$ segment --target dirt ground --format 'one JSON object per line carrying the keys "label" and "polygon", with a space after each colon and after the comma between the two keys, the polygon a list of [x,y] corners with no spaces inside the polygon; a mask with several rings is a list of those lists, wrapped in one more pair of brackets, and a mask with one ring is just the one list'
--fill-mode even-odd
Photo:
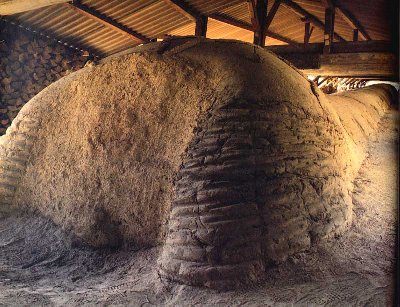
{"label": "dirt ground", "polygon": [[124,251],[96,250],[81,245],[74,237],[40,216],[26,215],[14,216],[0,220],[0,306],[66,305],[70,306],[105,305],[121,306],[178,305],[285,305],[366,306],[391,306],[394,289],[395,234],[398,175],[398,144],[399,112],[391,110],[382,119],[375,138],[370,141],[368,154],[355,181],[353,227],[343,237],[333,239],[306,252],[298,254],[279,266],[271,268],[266,272],[264,281],[256,286],[238,291],[220,292],[212,290],[170,283],[158,277],[156,261],[160,249],[156,248],[138,250],[131,246],[126,246]]}

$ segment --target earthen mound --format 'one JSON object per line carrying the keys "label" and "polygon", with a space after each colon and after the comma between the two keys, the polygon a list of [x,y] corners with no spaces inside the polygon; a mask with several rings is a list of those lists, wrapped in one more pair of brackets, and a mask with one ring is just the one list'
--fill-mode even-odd
{"label": "earthen mound", "polygon": [[[301,74],[269,52],[257,47],[239,42],[198,39],[178,39],[137,48],[134,53],[109,59],[96,66],[83,69],[54,83],[31,100],[21,111],[5,135],[0,140],[0,182],[1,207],[3,212],[32,207],[93,246],[117,246],[127,241],[140,245],[165,244],[160,259],[160,272],[168,278],[191,284],[225,288],[258,280],[267,264],[283,262],[289,255],[309,248],[314,242],[343,233],[351,222],[352,202],[352,181],[365,154],[365,145],[391,99],[390,87],[379,86],[327,98]],[[343,104],[350,105],[353,112],[344,111]]]}

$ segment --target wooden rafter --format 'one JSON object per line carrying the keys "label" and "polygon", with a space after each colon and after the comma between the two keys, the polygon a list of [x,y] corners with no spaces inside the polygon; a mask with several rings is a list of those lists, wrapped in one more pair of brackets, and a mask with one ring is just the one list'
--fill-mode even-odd
{"label": "wooden rafter", "polygon": [[335,10],[335,13],[343,19],[353,30],[357,30],[362,38],[365,40],[371,40],[371,38],[367,32],[361,24],[353,14],[348,10],[342,6],[339,0],[322,0],[322,2],[325,7],[329,7]]}
{"label": "wooden rafter", "polygon": [[270,12],[268,13],[265,25],[265,30],[269,30],[268,29],[272,22],[280,6],[281,2],[281,0],[275,0],[275,1],[272,7],[271,8]]}
{"label": "wooden rafter", "polygon": [[178,12],[180,13],[189,19],[196,22],[196,20],[202,17],[202,14],[195,9],[191,6],[187,4],[183,1],[177,0],[162,0],[169,5]]}
{"label": "wooden rafter", "polygon": [[114,30],[115,31],[120,33],[142,43],[151,41],[150,39],[142,34],[133,30],[109,17],[90,7],[86,5],[80,3],[80,1],[73,1],[73,4],[63,4],[73,9],[77,12],[82,15],[90,18]]}
{"label": "wooden rafter", "polygon": [[[313,25],[319,28],[324,31],[325,29],[325,24],[318,18],[306,10],[296,3],[290,0],[281,0],[283,5],[284,5],[298,15],[303,18],[305,18],[310,21]],[[346,41],[343,37],[336,33],[334,33],[335,40],[336,39],[340,41]]]}
{"label": "wooden rafter", "polygon": [[367,32],[361,24],[350,11],[344,8],[336,1],[335,0],[334,4],[336,12],[343,20],[345,20],[348,25],[354,29],[357,29],[360,35],[363,39],[367,40],[371,40],[371,38]]}
{"label": "wooden rafter", "polygon": [[363,39],[366,40],[371,40],[371,38],[365,30],[361,24],[350,11],[346,9],[341,5],[340,0],[321,0],[321,1],[325,8],[330,8],[334,9],[336,14],[342,18],[353,30],[357,30],[360,34]]}
{"label": "wooden rafter", "polygon": [[293,40],[279,34],[268,30],[266,32],[266,36],[280,41],[289,44],[294,45],[298,45],[299,43]]}
{"label": "wooden rafter", "polygon": [[[204,16],[194,8],[190,6],[182,1],[176,0],[162,0],[167,3],[177,11],[184,15],[191,20],[196,22],[196,28],[200,27],[199,23],[199,19],[204,18]],[[215,20],[235,26],[246,30],[254,32],[255,29],[253,24],[249,24],[240,20],[234,18],[225,14],[219,13],[215,13],[208,16],[206,16]],[[270,37],[288,44],[298,44],[294,41],[279,34],[269,31],[268,32],[267,28],[265,33],[267,37]],[[270,17],[271,21],[276,12]],[[276,10],[278,9],[278,5],[276,3]]]}
{"label": "wooden rafter", "polygon": [[221,13],[213,13],[215,14],[211,14],[209,17],[218,21],[229,24],[233,26],[237,27],[250,31],[254,31],[253,25],[240,20],[234,18],[225,14]]}
{"label": "wooden rafter", "polygon": [[162,0],[169,5],[178,12],[186,17],[190,20],[195,22],[196,23],[195,30],[195,35],[198,36],[206,36],[208,17],[204,15],[196,9],[183,1],[179,0]]}
{"label": "wooden rafter", "polygon": [[[215,13],[209,16],[209,17],[218,21],[225,23],[250,31],[254,31],[253,25],[250,24],[227,15],[218,13]],[[268,30],[266,32],[266,37],[270,37],[288,44],[298,44],[297,42],[281,35]]]}

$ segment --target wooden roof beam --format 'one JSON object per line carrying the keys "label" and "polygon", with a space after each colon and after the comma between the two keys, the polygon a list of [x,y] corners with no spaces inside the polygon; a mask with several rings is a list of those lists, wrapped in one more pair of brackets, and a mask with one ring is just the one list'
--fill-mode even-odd
{"label": "wooden roof beam", "polygon": [[[290,9],[295,13],[301,17],[306,19],[310,21],[310,23],[324,31],[325,29],[325,24],[315,16],[310,13],[296,3],[290,0],[281,0],[283,5]],[[340,41],[346,41],[343,37],[336,33],[334,33],[334,38]]]}
{"label": "wooden roof beam", "polygon": [[113,30],[131,38],[135,40],[143,43],[150,42],[150,38],[147,37],[140,33],[133,30],[109,17],[90,7],[81,3],[81,1],[73,1],[73,4],[63,4],[73,9],[78,13],[82,15],[90,18],[100,23]]}
{"label": "wooden roof beam", "polygon": [[322,0],[323,5],[330,8],[334,9],[336,14],[340,16],[353,30],[358,30],[364,40],[371,40],[371,38],[361,24],[350,11],[346,9],[340,4],[340,0]]}
{"label": "wooden roof beam", "polygon": [[169,5],[178,12],[186,17],[190,20],[195,22],[196,23],[195,30],[195,36],[201,36],[205,37],[207,31],[208,17],[204,15],[193,7],[185,2],[181,0],[162,0]]}
{"label": "wooden roof beam", "polygon": [[350,11],[344,8],[336,1],[335,0],[334,5],[336,13],[337,14],[344,20],[345,20],[348,25],[354,29],[352,30],[357,29],[361,37],[365,40],[371,40],[370,36],[361,24]]}
{"label": "wooden roof beam", "polygon": [[[215,13],[208,16],[211,18],[221,22],[229,24],[233,26],[237,27],[253,32],[254,30],[253,25],[250,24],[227,15],[219,13]],[[268,30],[266,32],[266,37],[270,37],[288,44],[297,44],[299,43],[295,41],[285,37],[281,35]]]}
{"label": "wooden roof beam", "polygon": [[280,41],[291,45],[298,45],[299,43],[293,40],[279,34],[268,30],[266,32],[266,36]]}
{"label": "wooden roof beam", "polygon": [[184,1],[180,0],[162,0],[169,5],[178,12],[180,13],[192,21],[196,22],[197,20],[202,18],[202,14],[195,9],[191,6],[185,3]]}
{"label": "wooden roof beam", "polygon": [[238,27],[252,32],[255,30],[254,29],[253,25],[248,23],[241,20],[236,19],[228,15],[221,13],[213,13],[215,14],[211,14],[209,17],[218,21],[229,24],[233,26]]}
{"label": "wooden roof beam", "polygon": [[281,2],[281,0],[275,0],[275,1],[267,17],[265,26],[265,30],[269,30],[268,29],[272,22],[280,6]]}
{"label": "wooden roof beam", "polygon": [[[339,77],[363,78],[366,77],[386,78],[393,79],[397,78],[398,72],[397,55],[390,53],[372,52],[370,53],[348,53],[326,54],[319,55],[319,65],[318,69],[313,67],[309,69],[302,66],[302,71],[307,75],[332,76]],[[304,54],[305,57],[310,55]]]}
{"label": "wooden roof beam", "polygon": [[0,0],[0,15],[10,15],[24,12],[37,9],[48,6],[58,4],[65,3],[71,0],[28,0],[30,1],[24,0]]}

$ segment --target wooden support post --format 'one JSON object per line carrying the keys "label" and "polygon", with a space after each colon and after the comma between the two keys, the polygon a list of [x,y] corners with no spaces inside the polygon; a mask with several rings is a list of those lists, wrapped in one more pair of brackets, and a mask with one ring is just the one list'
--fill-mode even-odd
{"label": "wooden support post", "polygon": [[206,16],[202,16],[196,19],[195,33],[195,37],[196,36],[206,37],[207,27],[208,21],[208,17]]}
{"label": "wooden support post", "polygon": [[264,47],[265,46],[266,28],[267,14],[268,0],[251,0],[250,3],[250,9],[252,13],[253,16],[252,21],[254,28],[254,44]]}
{"label": "wooden support post", "polygon": [[359,31],[358,29],[353,29],[353,40],[354,42],[358,41],[358,37]]}
{"label": "wooden support post", "polygon": [[332,8],[328,7],[325,11],[325,19],[324,40],[324,53],[330,53],[334,35],[334,22],[335,12]]}
{"label": "wooden support post", "polygon": [[313,28],[311,28],[311,25],[309,21],[306,21],[305,24],[304,42],[304,44],[308,44],[313,30]]}

